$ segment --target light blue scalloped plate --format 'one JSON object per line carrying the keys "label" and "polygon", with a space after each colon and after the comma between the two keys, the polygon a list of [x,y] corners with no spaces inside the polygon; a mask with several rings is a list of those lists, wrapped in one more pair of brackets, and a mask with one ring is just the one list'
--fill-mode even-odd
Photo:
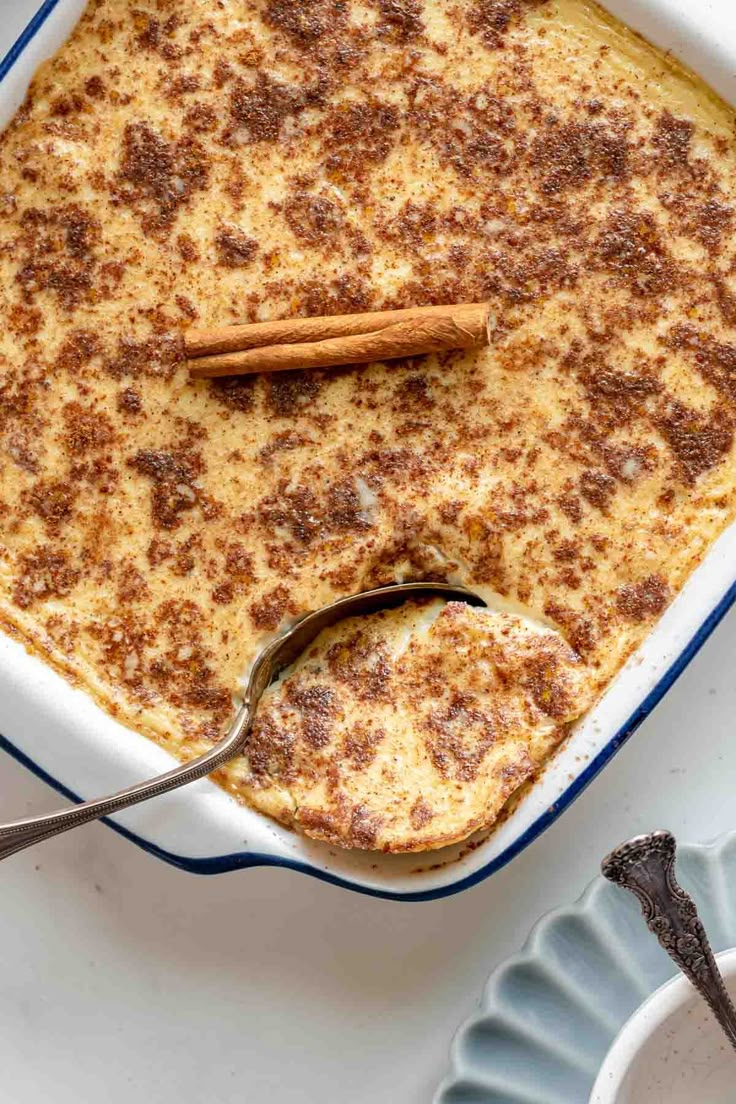
{"label": "light blue scalloped plate", "polygon": [[[621,1028],[637,1007],[676,972],[674,965],[647,930],[633,896],[598,877],[574,905],[552,911],[538,922],[522,951],[497,969],[488,980],[479,1011],[459,1030],[451,1050],[451,1071],[434,1097],[434,1104],[586,1104],[604,1057]],[[708,845],[691,845],[678,848],[677,878],[694,896],[716,952],[736,945],[736,832]]]}

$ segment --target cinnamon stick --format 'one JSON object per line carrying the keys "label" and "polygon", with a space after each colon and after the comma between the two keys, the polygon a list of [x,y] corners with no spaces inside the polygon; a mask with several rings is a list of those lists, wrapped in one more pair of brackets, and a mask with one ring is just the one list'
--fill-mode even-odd
{"label": "cinnamon stick", "polygon": [[[190,372],[195,379],[296,369],[324,368],[341,365],[377,362],[452,349],[462,349],[486,345],[489,340],[489,309],[487,304],[467,304],[440,308],[422,308],[408,312],[380,312],[393,315],[393,323],[367,333],[361,329],[320,340],[271,344],[261,347],[248,347],[211,356],[202,356],[189,362]],[[365,316],[339,316],[352,321],[348,325],[362,327]],[[295,320],[333,324],[333,319]],[[403,316],[399,322],[395,321],[397,313]]]}
{"label": "cinnamon stick", "polygon": [[287,319],[215,328],[189,329],[184,334],[185,351],[188,358],[217,355],[242,350],[279,344],[295,344],[374,332],[400,322],[424,319],[443,319],[455,316],[459,310],[488,312],[487,304],[480,304],[427,306],[394,310],[330,316]]}

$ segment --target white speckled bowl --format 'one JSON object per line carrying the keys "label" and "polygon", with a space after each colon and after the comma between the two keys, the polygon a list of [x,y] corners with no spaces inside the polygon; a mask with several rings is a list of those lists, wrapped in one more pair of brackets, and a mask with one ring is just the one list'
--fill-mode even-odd
{"label": "white speckled bowl", "polygon": [[[434,1104],[724,1104],[736,1102],[736,1056],[721,1051],[718,1036],[685,979],[663,989],[663,984],[675,975],[677,969],[644,924],[638,904],[630,894],[598,876],[577,903],[551,912],[538,922],[522,951],[497,969],[488,980],[479,1011],[458,1032],[451,1050],[451,1071],[435,1096]],[[592,1090],[604,1092],[598,1073],[610,1067],[619,1078],[649,1035],[654,1037],[646,1058],[653,1076],[662,1076],[667,1043],[657,1024],[683,1004],[687,1018],[692,1007],[693,1028],[681,1031],[681,1074],[689,1070],[687,1047],[715,1044],[714,1086],[727,1059],[730,1065],[731,1095],[708,1097],[703,1079],[688,1097],[654,1089],[644,1080],[631,1082],[639,1096],[592,1095]],[[678,848],[677,879],[693,896],[715,952],[736,946],[736,832],[710,845],[689,845]],[[725,960],[736,992],[736,950]],[[651,1087],[650,1095],[640,1095],[641,1084]],[[639,1079],[643,1066],[631,1066]]]}
{"label": "white speckled bowl", "polygon": [[[640,1007],[623,1028],[605,1059],[591,1095],[590,1104],[696,1104],[732,1104],[736,1098],[736,1055],[706,1004],[682,974],[660,988]],[[719,966],[731,994],[736,994],[736,948],[718,955]]]}
{"label": "white speckled bowl", "polygon": [[[492,874],[532,842],[575,799],[631,735],[671,685],[736,598],[736,524],[721,537],[653,631],[593,710],[580,722],[554,760],[500,828],[474,847],[447,848],[440,856],[385,855],[337,850],[288,832],[252,810],[241,807],[207,779],[117,815],[110,824],[160,858],[196,873],[215,873],[257,865],[280,865],[369,894],[407,900],[426,900],[457,892]],[[0,745],[69,796],[96,797],[166,770],[172,761],[161,748],[121,725],[14,640],[0,633]],[[720,94],[736,104],[736,3],[728,0],[604,0],[609,10],[664,49],[671,50],[703,75]],[[30,24],[0,63],[0,127],[12,117],[38,64],[60,47],[85,7],[85,0],[43,0]],[[21,810],[5,809],[2,817],[20,816]]]}

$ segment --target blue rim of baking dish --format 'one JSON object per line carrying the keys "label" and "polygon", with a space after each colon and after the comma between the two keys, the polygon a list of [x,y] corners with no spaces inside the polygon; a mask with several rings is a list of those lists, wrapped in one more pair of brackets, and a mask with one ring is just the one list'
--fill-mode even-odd
{"label": "blue rim of baking dish", "polygon": [[[148,852],[172,865],[192,873],[210,875],[259,866],[282,867],[300,872],[337,886],[382,899],[412,902],[435,900],[456,894],[482,881],[503,867],[525,849],[553,823],[587,787],[601,770],[638,728],[668,691],[736,601],[735,580],[660,679],[607,744],[548,809],[497,857],[481,868],[454,883],[418,892],[394,892],[360,884],[296,860],[254,852],[238,852],[221,856],[198,858],[183,856],[164,849],[108,819],[103,822],[115,831]],[[0,62],[0,78],[1,82],[61,0],[45,0]],[[49,774],[1,734],[0,747],[33,773],[71,801],[80,802],[82,798]]]}

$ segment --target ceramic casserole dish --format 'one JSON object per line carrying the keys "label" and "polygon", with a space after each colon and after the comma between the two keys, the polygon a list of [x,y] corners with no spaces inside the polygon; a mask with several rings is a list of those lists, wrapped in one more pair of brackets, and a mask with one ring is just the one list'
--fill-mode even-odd
{"label": "ceramic casserole dish", "polygon": [[[655,706],[736,599],[736,523],[722,535],[643,644],[618,675],[596,706],[575,726],[568,741],[510,815],[487,838],[429,855],[394,855],[341,851],[296,835],[237,803],[207,779],[114,817],[113,827],[158,857],[195,873],[215,873],[266,864],[287,867],[354,890],[388,898],[423,901],[457,892],[492,874],[525,848],[579,795]],[[88,697],[9,637],[0,633],[0,746],[69,797],[93,798],[166,770],[172,761],[167,753],[142,736],[118,724]],[[607,0],[610,12],[696,70],[724,98],[736,104],[736,7],[727,0]],[[84,9],[84,0],[45,0],[0,64],[0,126],[11,120],[39,63],[60,47]],[[2,820],[20,815],[21,810],[3,809]]]}

